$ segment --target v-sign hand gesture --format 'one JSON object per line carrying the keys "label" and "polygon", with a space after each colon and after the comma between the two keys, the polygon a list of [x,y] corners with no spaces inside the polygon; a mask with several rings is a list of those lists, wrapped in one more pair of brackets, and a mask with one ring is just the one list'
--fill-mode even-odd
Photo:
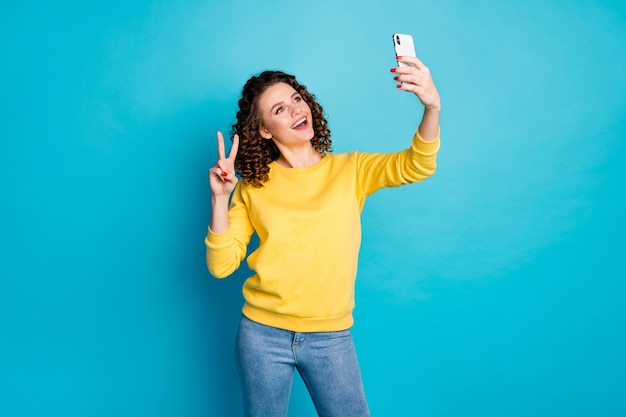
{"label": "v-sign hand gesture", "polygon": [[239,139],[238,135],[234,135],[232,146],[228,157],[225,156],[225,146],[222,132],[218,131],[217,133],[218,145],[218,161],[209,171],[209,181],[211,190],[214,196],[228,196],[234,189],[238,181],[237,177],[235,175],[234,164],[238,149]]}

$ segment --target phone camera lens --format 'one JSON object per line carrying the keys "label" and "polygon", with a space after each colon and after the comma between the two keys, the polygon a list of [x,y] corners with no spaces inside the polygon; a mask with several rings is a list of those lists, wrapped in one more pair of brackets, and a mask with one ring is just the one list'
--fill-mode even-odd
{"label": "phone camera lens", "polygon": [[399,46],[401,44],[400,39],[400,37],[398,36],[396,36],[396,41]]}

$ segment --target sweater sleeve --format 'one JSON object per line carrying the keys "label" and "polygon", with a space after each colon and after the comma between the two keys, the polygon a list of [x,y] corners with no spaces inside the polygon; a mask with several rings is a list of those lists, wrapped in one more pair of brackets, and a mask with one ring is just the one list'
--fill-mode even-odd
{"label": "sweater sleeve", "polygon": [[357,167],[358,185],[362,193],[367,196],[384,187],[395,187],[405,184],[421,181],[433,175],[436,169],[436,158],[440,143],[439,133],[436,140],[425,142],[417,131],[409,148],[399,152],[391,153],[365,153],[359,154]]}
{"label": "sweater sleeve", "polygon": [[242,196],[241,185],[239,183],[233,194],[229,211],[229,228],[226,232],[218,234],[213,232],[209,226],[207,235],[205,239],[206,251],[206,261],[207,267],[210,273],[217,278],[225,278],[237,270],[241,262],[246,257],[247,246],[254,231],[253,227],[249,218],[247,207]]}

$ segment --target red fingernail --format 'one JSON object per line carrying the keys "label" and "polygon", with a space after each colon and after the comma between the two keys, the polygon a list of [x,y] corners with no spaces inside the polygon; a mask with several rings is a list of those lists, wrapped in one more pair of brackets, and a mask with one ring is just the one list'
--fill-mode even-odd
{"label": "red fingernail", "polygon": [[395,76],[394,79],[394,80],[398,81],[399,80],[399,76]]}
{"label": "red fingernail", "polygon": [[398,84],[397,87],[398,88],[402,88],[402,84]]}
{"label": "red fingernail", "polygon": [[403,58],[402,56],[396,56],[396,59],[399,60]]}
{"label": "red fingernail", "polygon": [[228,176],[228,172],[223,171],[223,172],[220,174],[224,177]]}
{"label": "red fingernail", "polygon": [[396,71],[396,68],[392,68],[390,71],[393,73],[397,72]]}

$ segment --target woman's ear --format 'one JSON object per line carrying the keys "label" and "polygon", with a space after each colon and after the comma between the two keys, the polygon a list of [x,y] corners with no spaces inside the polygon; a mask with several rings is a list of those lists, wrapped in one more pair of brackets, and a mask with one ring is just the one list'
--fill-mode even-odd
{"label": "woman's ear", "polygon": [[259,128],[259,132],[262,138],[267,139],[271,139],[272,137],[272,135],[270,131],[265,128],[261,125]]}

